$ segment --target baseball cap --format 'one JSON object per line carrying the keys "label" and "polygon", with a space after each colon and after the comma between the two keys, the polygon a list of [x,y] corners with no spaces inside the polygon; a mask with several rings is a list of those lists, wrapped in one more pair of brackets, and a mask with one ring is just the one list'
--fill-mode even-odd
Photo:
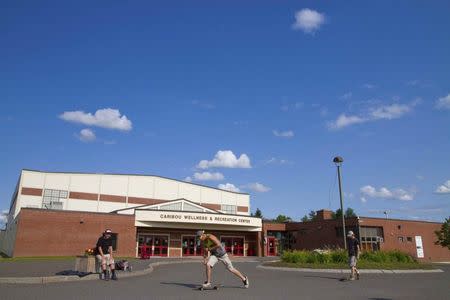
{"label": "baseball cap", "polygon": [[109,229],[107,229],[103,232],[106,234],[110,234],[113,232]]}
{"label": "baseball cap", "polygon": [[204,234],[204,230],[198,230],[196,234],[196,236],[200,237],[201,236]]}
{"label": "baseball cap", "polygon": [[352,237],[354,234],[354,232],[352,231],[348,231],[347,236],[348,237]]}

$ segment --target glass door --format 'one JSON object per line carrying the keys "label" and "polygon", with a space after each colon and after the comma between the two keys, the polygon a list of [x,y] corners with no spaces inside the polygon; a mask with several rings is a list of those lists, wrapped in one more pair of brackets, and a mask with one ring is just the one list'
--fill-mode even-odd
{"label": "glass door", "polygon": [[203,255],[203,249],[200,240],[199,240],[194,236],[184,236],[182,240],[182,250],[183,256],[199,256]]}
{"label": "glass door", "polygon": [[168,236],[150,235],[139,235],[138,242],[138,253],[139,257],[146,258],[153,256],[168,256]]}
{"label": "glass door", "polygon": [[195,238],[196,237],[192,236],[185,237],[187,236],[183,237],[182,244],[183,249],[182,250],[183,256],[195,256],[196,248]]}

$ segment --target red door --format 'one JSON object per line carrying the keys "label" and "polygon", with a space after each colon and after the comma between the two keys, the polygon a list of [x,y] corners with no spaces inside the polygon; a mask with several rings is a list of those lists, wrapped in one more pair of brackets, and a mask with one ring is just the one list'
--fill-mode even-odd
{"label": "red door", "polygon": [[144,258],[152,256],[168,256],[168,236],[140,235],[138,241],[139,245],[138,250],[138,255]]}
{"label": "red door", "polygon": [[243,256],[244,254],[244,240],[243,238],[233,237],[224,237],[220,239],[227,253],[230,253],[235,256]]}
{"label": "red door", "polygon": [[183,256],[199,256],[203,255],[203,249],[199,240],[197,240],[195,236],[184,236],[182,242],[182,250]]}
{"label": "red door", "polygon": [[272,237],[268,237],[267,240],[267,255],[270,256],[275,256],[277,255],[276,246],[276,238]]}
{"label": "red door", "polygon": [[236,256],[243,256],[244,254],[244,239],[242,238],[233,238],[233,255]]}

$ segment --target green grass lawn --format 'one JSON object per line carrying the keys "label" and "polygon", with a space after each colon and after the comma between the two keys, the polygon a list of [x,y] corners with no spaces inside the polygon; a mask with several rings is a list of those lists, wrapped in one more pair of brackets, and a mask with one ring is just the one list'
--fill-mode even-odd
{"label": "green grass lawn", "polygon": [[[417,269],[434,269],[433,265],[429,264],[419,263],[411,263],[387,262],[383,263],[371,262],[366,262],[362,261],[357,264],[358,269],[377,269],[394,270]],[[272,262],[263,264],[264,266],[279,267],[300,268],[323,269],[349,269],[348,264],[342,263],[291,263],[279,261],[280,262]]]}

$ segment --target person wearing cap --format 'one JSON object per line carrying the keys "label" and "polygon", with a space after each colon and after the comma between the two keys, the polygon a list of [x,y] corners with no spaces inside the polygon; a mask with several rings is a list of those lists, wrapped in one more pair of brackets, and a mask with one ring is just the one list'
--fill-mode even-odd
{"label": "person wearing cap", "polygon": [[98,240],[96,246],[96,250],[97,254],[96,257],[101,266],[103,274],[103,278],[109,281],[110,275],[106,267],[109,266],[111,271],[111,280],[117,280],[115,269],[115,264],[113,256],[112,240],[111,236],[112,232],[110,229],[106,229]]}
{"label": "person wearing cap", "polygon": [[350,280],[355,280],[355,276],[356,274],[356,279],[359,279],[360,275],[359,271],[356,267],[357,261],[359,259],[360,249],[360,244],[353,231],[349,231],[347,235],[347,241],[349,260],[349,266],[351,270]]}
{"label": "person wearing cap", "polygon": [[206,269],[206,275],[207,279],[202,286],[205,288],[211,287],[211,277],[212,269],[217,262],[220,261],[224,264],[229,271],[241,279],[243,283],[245,288],[249,288],[249,281],[247,276],[242,275],[242,273],[235,268],[218,238],[212,234],[207,234],[202,230],[197,231],[197,236],[203,244],[205,250],[204,253],[204,262]]}

